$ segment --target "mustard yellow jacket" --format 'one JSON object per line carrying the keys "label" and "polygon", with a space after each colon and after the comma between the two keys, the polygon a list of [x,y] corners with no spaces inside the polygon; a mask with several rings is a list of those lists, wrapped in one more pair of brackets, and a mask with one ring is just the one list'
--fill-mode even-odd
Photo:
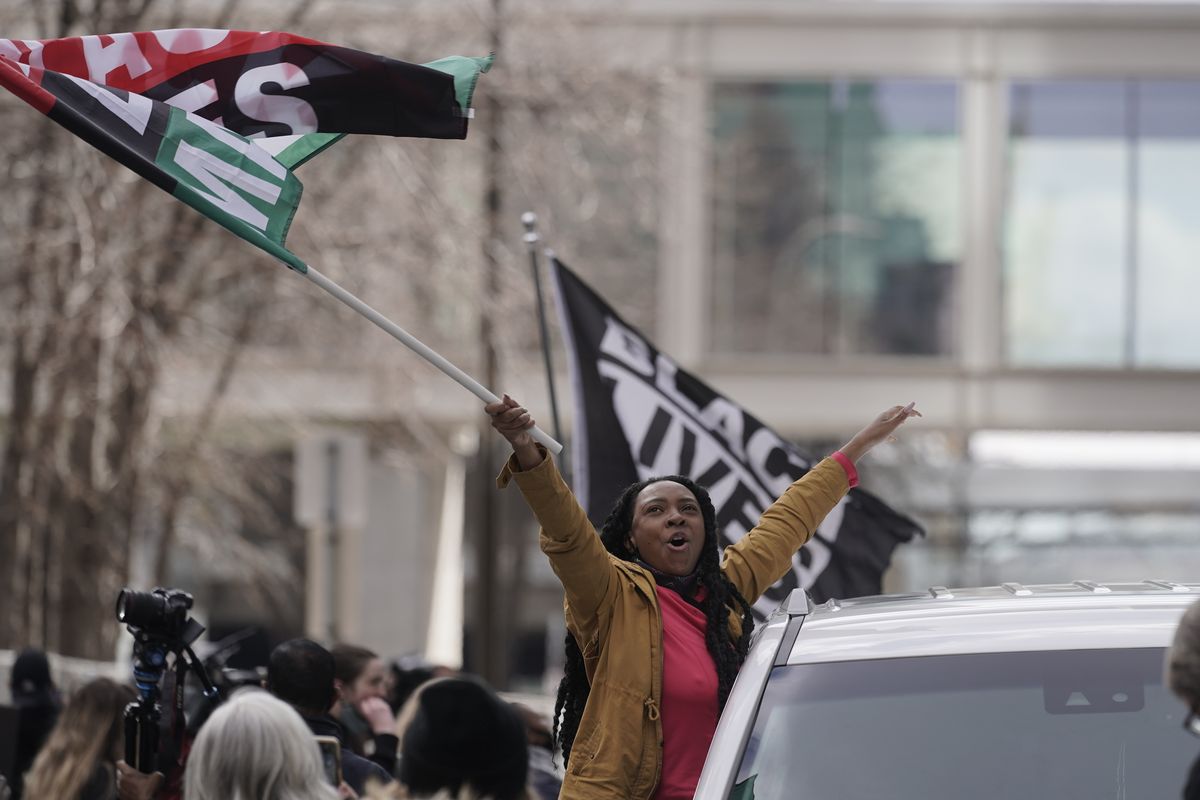
{"label": "mustard yellow jacket", "polygon": [[[659,713],[662,691],[662,624],[653,577],[643,568],[610,555],[548,454],[536,468],[522,472],[513,457],[496,480],[501,489],[514,479],[541,525],[540,544],[564,588],[566,626],[581,647],[591,691],[577,732],[561,794],[562,800],[650,800],[660,779],[662,730]],[[721,569],[750,604],[790,568],[792,556],[811,536],[816,527],[849,489],[846,474],[838,463],[826,458],[792,485],[764,513],[758,525],[743,538],[725,549]],[[729,620],[731,636],[741,636],[740,616],[731,610]]]}

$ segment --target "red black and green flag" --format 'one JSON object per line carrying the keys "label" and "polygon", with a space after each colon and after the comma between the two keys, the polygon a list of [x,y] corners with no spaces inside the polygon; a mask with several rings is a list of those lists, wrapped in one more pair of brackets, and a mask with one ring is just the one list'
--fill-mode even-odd
{"label": "red black and green flag", "polygon": [[0,85],[94,146],[197,210],[301,272],[308,268],[283,245],[303,188],[291,170],[348,133],[452,139],[466,138],[471,99],[479,74],[489,69],[491,58],[451,57],[420,66],[284,33],[196,29],[180,29],[42,40],[0,40]]}

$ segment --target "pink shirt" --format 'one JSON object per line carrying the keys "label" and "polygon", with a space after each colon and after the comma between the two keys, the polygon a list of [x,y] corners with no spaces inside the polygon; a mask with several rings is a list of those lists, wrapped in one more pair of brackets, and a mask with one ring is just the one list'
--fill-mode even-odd
{"label": "pink shirt", "polygon": [[693,797],[718,720],[716,667],[705,643],[706,619],[702,611],[685,601],[676,591],[656,586],[662,618],[663,644],[663,680],[660,710],[663,733],[663,755],[660,781],[654,796],[655,800],[689,800]]}
{"label": "pink shirt", "polygon": [[[673,590],[656,586],[662,619],[663,643],[663,680],[660,710],[663,733],[662,775],[653,800],[689,800],[693,797],[718,720],[716,668],[705,642],[706,619],[702,611],[689,603]],[[843,467],[851,487],[858,485],[858,476],[853,462],[838,450],[831,457]]]}

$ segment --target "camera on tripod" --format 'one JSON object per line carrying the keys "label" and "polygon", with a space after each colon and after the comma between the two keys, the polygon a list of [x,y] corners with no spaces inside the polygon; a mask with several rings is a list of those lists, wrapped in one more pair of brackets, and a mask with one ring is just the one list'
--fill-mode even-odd
{"label": "camera on tripod", "polygon": [[141,592],[126,588],[120,592],[116,605],[116,616],[134,637],[133,658],[133,676],[139,697],[127,706],[124,713],[125,745],[125,761],[140,772],[151,773],[158,769],[160,709],[159,700],[161,679],[168,666],[168,655],[174,655],[174,667],[176,671],[173,726],[176,738],[181,740],[184,728],[183,711],[183,693],[186,670],[190,667],[202,683],[204,696],[212,703],[218,701],[218,693],[190,647],[206,629],[190,616],[194,598],[186,591],[159,587],[150,592]]}

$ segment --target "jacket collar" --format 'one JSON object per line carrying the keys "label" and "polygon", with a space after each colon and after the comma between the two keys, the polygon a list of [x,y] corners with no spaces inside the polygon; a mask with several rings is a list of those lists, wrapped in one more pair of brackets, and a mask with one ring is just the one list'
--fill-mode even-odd
{"label": "jacket collar", "polygon": [[697,605],[696,598],[696,590],[698,586],[698,568],[688,575],[684,576],[671,575],[658,570],[640,558],[634,562],[652,575],[657,586],[669,589],[675,592],[686,601],[693,605]]}
{"label": "jacket collar", "polygon": [[302,713],[301,715],[304,721],[314,735],[323,736],[332,736],[344,745],[345,735],[343,727],[329,714],[314,716]]}

